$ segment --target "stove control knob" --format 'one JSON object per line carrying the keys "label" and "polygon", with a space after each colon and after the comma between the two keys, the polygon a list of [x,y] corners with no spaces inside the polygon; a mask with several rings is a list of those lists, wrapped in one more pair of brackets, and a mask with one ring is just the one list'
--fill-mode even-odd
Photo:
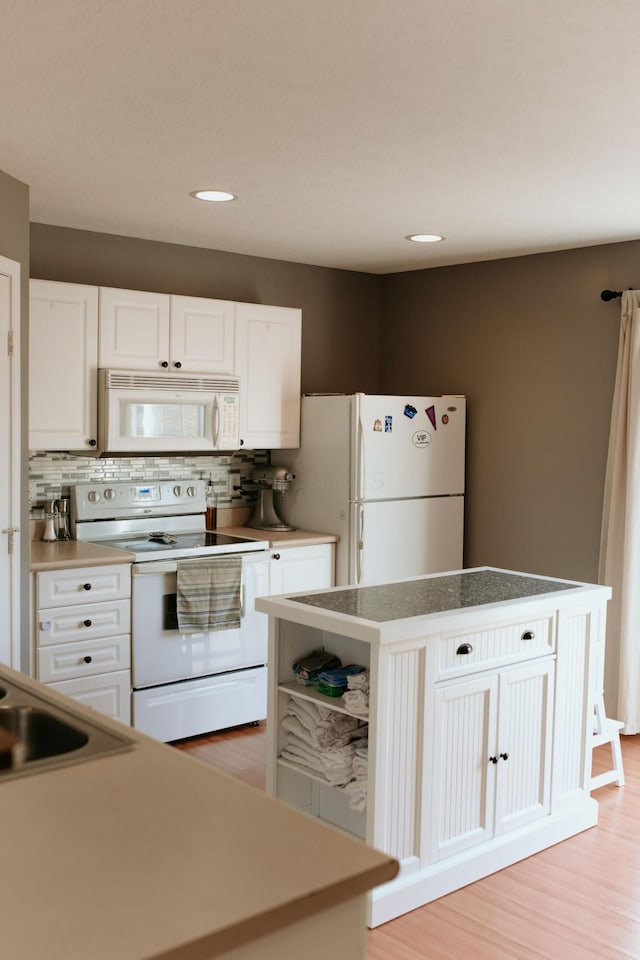
{"label": "stove control knob", "polygon": [[189,486],[187,489],[187,495],[190,497],[195,497],[197,493],[197,489],[193,486]]}
{"label": "stove control knob", "polygon": [[109,488],[104,491],[104,496],[105,500],[110,501],[114,500],[116,495],[114,490],[111,488]]}
{"label": "stove control knob", "polygon": [[100,499],[100,494],[98,491],[90,490],[87,496],[89,502],[93,503],[97,503]]}
{"label": "stove control knob", "polygon": [[183,493],[183,489],[181,485],[177,485],[173,487],[173,492],[176,497],[181,497]]}

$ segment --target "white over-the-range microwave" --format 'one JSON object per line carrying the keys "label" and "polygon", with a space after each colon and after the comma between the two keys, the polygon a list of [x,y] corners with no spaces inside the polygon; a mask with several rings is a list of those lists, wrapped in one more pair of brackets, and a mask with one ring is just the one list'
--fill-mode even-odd
{"label": "white over-the-range microwave", "polygon": [[100,452],[126,452],[138,454],[169,452],[229,451],[239,448],[239,424],[240,390],[239,378],[231,375],[187,374],[174,373],[160,374],[144,371],[100,369],[99,373],[98,440]]}

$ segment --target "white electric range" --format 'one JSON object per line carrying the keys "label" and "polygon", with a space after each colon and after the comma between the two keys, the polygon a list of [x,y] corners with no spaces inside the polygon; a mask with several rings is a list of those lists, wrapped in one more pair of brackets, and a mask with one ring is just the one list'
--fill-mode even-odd
{"label": "white electric range", "polygon": [[[128,481],[76,484],[71,493],[72,530],[76,539],[128,551],[135,555],[132,572],[132,726],[165,742],[242,724],[258,722],[266,717],[267,617],[255,611],[255,597],[268,593],[268,541],[229,536],[219,531],[206,531],[206,493],[204,480],[153,481]],[[215,574],[215,560],[232,555],[241,558],[240,627],[195,633],[180,632],[176,608],[178,565],[211,558]]]}

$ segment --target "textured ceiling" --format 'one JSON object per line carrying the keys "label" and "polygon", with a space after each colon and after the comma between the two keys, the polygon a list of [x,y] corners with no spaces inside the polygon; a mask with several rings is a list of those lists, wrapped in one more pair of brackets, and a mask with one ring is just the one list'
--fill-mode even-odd
{"label": "textured ceiling", "polygon": [[[1,13],[0,100],[0,169],[30,185],[32,221],[313,264],[380,273],[634,239],[640,236],[640,56],[640,2],[625,0],[265,0],[3,0]],[[240,197],[232,204],[204,204],[191,199],[189,192],[202,187],[224,187]],[[427,246],[408,243],[403,237],[413,232],[437,232],[446,242]]]}

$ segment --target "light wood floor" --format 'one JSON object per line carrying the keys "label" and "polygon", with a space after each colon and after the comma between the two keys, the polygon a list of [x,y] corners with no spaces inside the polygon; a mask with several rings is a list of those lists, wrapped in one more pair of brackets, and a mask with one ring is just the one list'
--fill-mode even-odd
{"label": "light wood floor", "polygon": [[[622,738],[626,786],[607,785],[594,792],[601,808],[598,826],[369,932],[367,960],[566,960],[640,960],[640,736]],[[264,790],[265,727],[241,728],[176,744],[181,750]],[[602,746],[595,754],[594,773],[609,766],[610,748]]]}

